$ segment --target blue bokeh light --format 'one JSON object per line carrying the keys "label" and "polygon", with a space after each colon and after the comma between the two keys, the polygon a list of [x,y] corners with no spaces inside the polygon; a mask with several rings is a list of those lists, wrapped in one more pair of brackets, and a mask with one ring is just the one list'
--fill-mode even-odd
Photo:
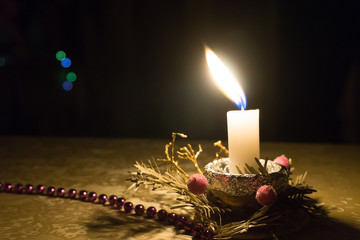
{"label": "blue bokeh light", "polygon": [[64,58],[61,62],[62,67],[67,68],[71,66],[71,60],[68,58]]}
{"label": "blue bokeh light", "polygon": [[67,91],[70,91],[73,87],[73,83],[68,81],[65,81],[62,85],[63,89]]}

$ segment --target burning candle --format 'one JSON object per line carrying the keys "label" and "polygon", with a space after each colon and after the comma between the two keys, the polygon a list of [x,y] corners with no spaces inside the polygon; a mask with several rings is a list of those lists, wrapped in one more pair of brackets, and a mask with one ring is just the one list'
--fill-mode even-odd
{"label": "burning candle", "polygon": [[258,172],[258,166],[254,158],[259,158],[260,154],[259,145],[259,110],[246,110],[246,97],[240,85],[231,73],[211,49],[205,47],[205,52],[208,65],[216,84],[220,89],[229,99],[233,101],[240,110],[229,111],[227,114],[228,136],[229,157],[230,161],[229,167],[230,173],[239,173],[238,168],[243,173],[248,173],[246,172],[254,173]]}

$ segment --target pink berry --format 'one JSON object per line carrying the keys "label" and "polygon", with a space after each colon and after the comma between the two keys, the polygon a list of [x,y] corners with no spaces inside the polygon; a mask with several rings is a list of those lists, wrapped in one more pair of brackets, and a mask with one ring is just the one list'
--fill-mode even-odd
{"label": "pink berry", "polygon": [[207,189],[208,185],[208,182],[205,176],[201,174],[193,174],[189,179],[187,184],[189,191],[196,195],[204,193]]}
{"label": "pink berry", "polygon": [[261,205],[266,206],[270,206],[274,204],[276,200],[277,196],[277,194],[274,188],[270,185],[262,185],[257,191],[256,195],[256,199]]}
{"label": "pink berry", "polygon": [[278,163],[280,165],[285,167],[289,169],[290,167],[290,163],[288,159],[288,158],[285,157],[285,155],[283,155],[276,157],[274,160],[274,162]]}

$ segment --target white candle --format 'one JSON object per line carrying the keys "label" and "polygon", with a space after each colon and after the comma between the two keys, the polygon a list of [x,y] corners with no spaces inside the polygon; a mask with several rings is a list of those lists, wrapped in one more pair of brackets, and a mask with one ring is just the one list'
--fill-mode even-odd
{"label": "white candle", "polygon": [[258,172],[258,166],[255,161],[255,157],[258,158],[260,157],[259,143],[259,110],[258,109],[254,110],[236,110],[227,112],[228,136],[228,142],[230,163],[229,167],[230,173],[238,173],[236,166],[240,169],[242,173],[246,173],[245,172],[246,165],[252,167]]}
{"label": "white candle", "polygon": [[259,110],[244,110],[246,107],[246,97],[240,85],[230,72],[215,54],[215,53],[206,47],[205,49],[207,62],[215,82],[224,94],[238,106],[241,110],[231,111],[227,112],[228,130],[229,157],[230,161],[229,167],[230,173],[239,173],[236,167],[237,166],[242,173],[246,173],[247,166],[256,170],[248,172],[258,172],[258,166],[254,158],[259,158],[260,154],[259,147]]}

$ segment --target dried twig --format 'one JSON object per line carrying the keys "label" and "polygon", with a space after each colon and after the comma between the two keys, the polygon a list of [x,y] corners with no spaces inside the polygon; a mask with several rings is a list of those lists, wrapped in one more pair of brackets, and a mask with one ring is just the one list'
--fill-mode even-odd
{"label": "dried twig", "polygon": [[[186,135],[182,133],[174,133],[173,131],[172,136],[172,141],[165,145],[165,151],[166,159],[156,159],[159,161],[166,162],[172,164],[173,168],[174,166],[178,174],[182,174],[184,176],[188,178],[190,176],[178,165],[178,161],[176,160],[174,155],[175,143],[176,136],[179,136],[183,138],[187,138],[187,135]],[[171,151],[169,152],[169,147]]]}
{"label": "dried twig", "polygon": [[227,148],[224,146],[223,146],[221,141],[220,140],[214,143],[215,148],[216,147],[219,147],[220,148],[219,152],[216,153],[216,159],[222,158],[220,156],[221,153],[223,153],[225,154],[225,157],[228,157],[229,156],[229,152]]}
{"label": "dried twig", "polygon": [[201,170],[198,165],[197,160],[198,157],[203,150],[202,149],[200,143],[199,145],[199,149],[195,154],[195,152],[190,144],[188,144],[187,148],[186,146],[179,149],[181,150],[177,151],[178,157],[178,158],[182,159],[186,159],[192,161],[197,170],[199,174],[203,174]]}

